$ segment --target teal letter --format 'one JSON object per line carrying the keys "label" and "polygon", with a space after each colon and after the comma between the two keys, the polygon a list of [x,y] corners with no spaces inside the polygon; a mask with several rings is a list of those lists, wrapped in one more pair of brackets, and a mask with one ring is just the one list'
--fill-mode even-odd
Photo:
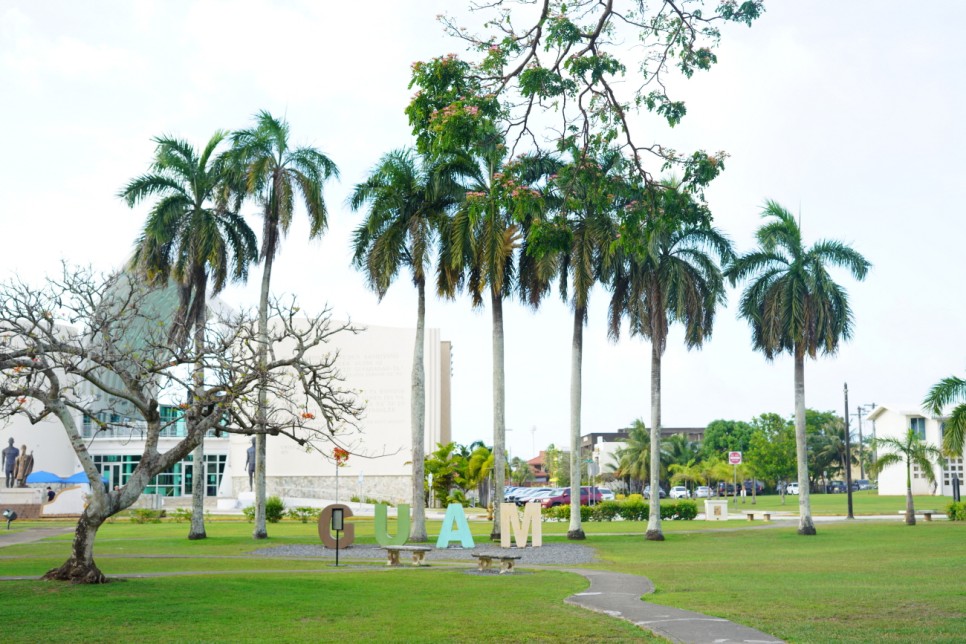
{"label": "teal letter", "polygon": [[397,534],[392,538],[388,533],[387,504],[376,504],[374,508],[375,514],[374,528],[375,532],[375,537],[379,545],[384,547],[404,545],[408,537],[410,530],[410,504],[399,504],[397,511]]}
{"label": "teal letter", "polygon": [[[472,548],[475,546],[465,514],[462,505],[458,504],[450,504],[447,509],[436,546],[438,548],[446,548],[451,541],[459,540],[464,548]],[[456,524],[455,535],[452,528],[454,521]]]}

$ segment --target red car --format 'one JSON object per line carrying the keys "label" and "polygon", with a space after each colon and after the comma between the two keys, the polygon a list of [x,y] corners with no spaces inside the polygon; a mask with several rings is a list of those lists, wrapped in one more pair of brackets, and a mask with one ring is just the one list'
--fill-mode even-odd
{"label": "red car", "polygon": [[[571,503],[570,488],[564,488],[560,494],[554,495],[544,498],[541,502],[542,508],[548,508],[561,505],[568,505]],[[581,486],[580,505],[597,504],[603,501],[602,495],[598,488],[594,487],[592,494],[590,486]]]}

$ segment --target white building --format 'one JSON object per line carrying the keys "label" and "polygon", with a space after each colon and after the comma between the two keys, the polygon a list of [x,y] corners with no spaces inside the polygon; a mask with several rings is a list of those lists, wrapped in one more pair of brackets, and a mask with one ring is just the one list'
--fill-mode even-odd
{"label": "white building", "polygon": [[[945,418],[932,416],[913,406],[878,405],[869,415],[868,419],[874,422],[874,435],[878,438],[893,438],[902,439],[910,428],[917,432],[920,438],[932,446],[941,447],[945,422]],[[929,495],[952,496],[952,476],[957,475],[962,484],[964,480],[964,458],[942,458],[942,465],[935,465],[933,474],[938,484],[935,490],[917,466],[913,464],[911,477],[913,495]],[[884,469],[878,476],[878,490],[880,495],[906,495],[906,473],[904,465],[894,465]],[[877,451],[882,454],[882,447]]]}
{"label": "white building", "polygon": [[[369,327],[357,334],[339,333],[325,348],[326,352],[339,351],[337,365],[349,389],[357,390],[367,409],[360,424],[361,432],[348,439],[354,454],[339,472],[340,499],[345,500],[354,495],[405,503],[411,496],[410,464],[412,456],[410,412],[412,363],[415,328]],[[268,493],[287,497],[335,498],[336,466],[316,452],[307,453],[285,437],[267,438],[266,479]],[[101,431],[89,418],[77,417],[97,468],[108,476],[109,485],[123,485],[136,467],[143,451],[143,433],[136,419],[122,416],[124,410],[115,405],[113,411],[100,418],[109,428]],[[51,417],[34,426],[20,416],[0,427],[0,450],[12,437],[18,450],[23,445],[34,454],[35,471],[43,470],[65,477],[82,470],[61,424]],[[440,340],[439,329],[426,329],[424,358],[426,391],[425,446],[428,452],[438,443],[450,441],[450,342]],[[224,434],[219,438],[210,433],[205,442],[206,497],[234,497],[249,489],[245,466],[249,437]],[[143,493],[172,497],[191,496],[194,469],[191,455],[154,479]],[[184,423],[177,420],[181,412],[175,405],[162,407],[161,414],[172,423],[162,432],[158,450],[164,451],[185,435]]]}

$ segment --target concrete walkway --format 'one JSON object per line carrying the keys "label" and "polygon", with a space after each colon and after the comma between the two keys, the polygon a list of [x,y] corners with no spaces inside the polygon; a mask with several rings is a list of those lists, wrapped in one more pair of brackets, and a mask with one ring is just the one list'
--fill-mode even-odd
{"label": "concrete walkway", "polygon": [[70,533],[74,532],[74,526],[69,527],[45,528],[34,528],[18,531],[7,531],[0,528],[0,548],[12,545],[36,542],[49,537]]}
{"label": "concrete walkway", "polygon": [[726,620],[680,609],[653,604],[643,601],[640,596],[654,592],[654,587],[647,578],[634,575],[582,569],[565,569],[569,572],[582,575],[590,581],[590,589],[565,599],[567,603],[629,621],[640,627],[651,631],[674,642],[701,644],[722,644],[736,642],[763,644],[779,643],[783,641],[764,633]]}

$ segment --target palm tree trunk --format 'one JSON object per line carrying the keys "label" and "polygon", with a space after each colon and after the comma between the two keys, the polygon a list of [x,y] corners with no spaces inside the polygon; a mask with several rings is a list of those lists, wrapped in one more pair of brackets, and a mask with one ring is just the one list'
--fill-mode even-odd
{"label": "palm tree trunk", "polygon": [[266,462],[267,405],[267,392],[266,371],[268,347],[268,310],[271,276],[274,248],[268,248],[265,253],[260,295],[258,329],[259,353],[258,358],[260,377],[258,394],[257,425],[255,461],[255,510],[253,539],[267,539],[267,528],[265,507],[266,499],[266,478],[265,474]]}
{"label": "palm tree trunk", "polygon": [[[205,470],[204,457],[204,436],[202,436],[193,454],[192,501],[192,517],[188,536],[188,540],[198,540],[206,538],[204,519]],[[191,397],[192,409],[193,413],[200,414],[199,396],[204,387],[204,363],[201,357],[204,353],[206,317],[206,281],[202,281],[204,287],[199,287],[195,294],[201,301],[201,308],[195,319],[195,328],[194,347],[196,354],[196,361],[192,378],[194,391]]]}
{"label": "palm tree trunk", "polygon": [[805,420],[804,373],[804,351],[800,351],[796,346],[794,364],[795,420],[796,448],[799,488],[799,499],[800,521],[798,534],[805,535],[815,535],[816,531],[811,517],[809,477],[807,458],[807,444]]}
{"label": "palm tree trunk", "polygon": [[490,289],[491,293],[492,318],[493,384],[494,474],[494,496],[493,527],[491,533],[491,540],[499,541],[501,537],[501,515],[500,503],[503,499],[505,484],[505,388],[502,294],[491,285]]}
{"label": "palm tree trunk", "polygon": [[905,524],[913,527],[916,523],[914,507],[914,503],[911,485],[911,463],[907,456],[906,465],[907,480],[906,497]]}
{"label": "palm tree trunk", "polygon": [[656,338],[652,338],[651,347],[651,423],[650,446],[650,486],[649,515],[648,526],[645,536],[646,540],[663,541],[664,537],[661,527],[660,504],[660,446],[661,424],[661,352],[660,341]]}
{"label": "palm tree trunk", "polygon": [[411,428],[412,450],[412,518],[410,534],[410,541],[423,542],[427,540],[425,520],[424,482],[425,448],[424,444],[425,400],[424,351],[425,317],[425,279],[420,279],[417,284],[418,296],[418,310],[412,374]]}
{"label": "palm tree trunk", "polygon": [[571,476],[571,507],[569,528],[567,535],[568,539],[577,540],[582,540],[586,538],[581,526],[580,504],[581,500],[580,487],[580,459],[582,368],[582,335],[585,310],[584,306],[575,306],[572,348],[570,406],[571,416],[570,423],[571,427],[570,440],[571,456],[570,460]]}

